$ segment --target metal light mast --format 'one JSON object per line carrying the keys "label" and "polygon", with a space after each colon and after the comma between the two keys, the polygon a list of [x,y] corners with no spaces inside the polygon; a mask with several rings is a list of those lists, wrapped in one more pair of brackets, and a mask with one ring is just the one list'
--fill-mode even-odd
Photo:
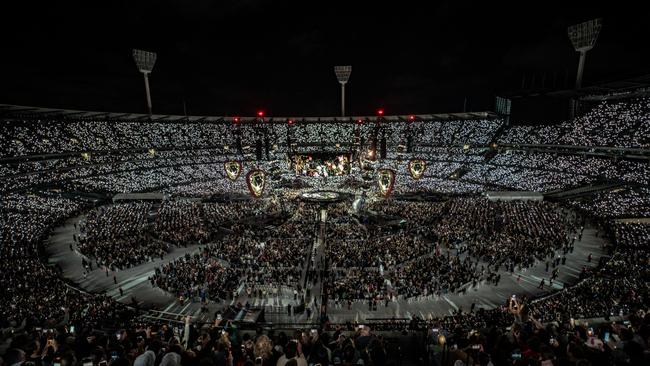
{"label": "metal light mast", "polygon": [[341,116],[345,116],[345,85],[348,81],[351,73],[351,65],[345,66],[335,66],[334,69],[338,81],[341,85]]}
{"label": "metal light mast", "polygon": [[155,64],[157,55],[153,52],[143,51],[144,50],[133,49],[133,57],[136,64],[140,72],[143,73],[144,79],[148,110],[150,115],[152,114],[152,104],[151,100],[149,84],[148,79],[148,75],[152,70]]}
{"label": "metal light mast", "polygon": [[576,51],[580,52],[580,56],[576,80],[575,89],[580,89],[581,87],[585,60],[587,51],[591,50],[594,46],[602,26],[602,19],[598,18],[568,27],[568,35]]}

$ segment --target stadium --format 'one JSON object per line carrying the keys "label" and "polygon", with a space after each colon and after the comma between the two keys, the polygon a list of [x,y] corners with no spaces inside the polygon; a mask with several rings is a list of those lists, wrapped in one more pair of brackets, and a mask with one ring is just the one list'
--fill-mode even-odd
{"label": "stadium", "polygon": [[[133,111],[127,102],[104,108],[77,108],[86,99],[60,104],[50,95],[53,107],[30,104],[42,97],[8,97],[0,107],[0,183],[1,198],[0,279],[5,294],[0,298],[1,364],[45,366],[170,365],[323,365],[644,365],[650,361],[650,261],[650,78],[645,74],[582,82],[587,51],[598,48],[599,32],[608,25],[605,19],[565,23],[564,45],[580,55],[574,87],[539,83],[501,91],[483,111],[464,106],[462,111],[396,114],[382,108],[354,108],[346,87],[354,87],[356,65],[328,66],[336,106],[330,114],[292,113],[292,104],[275,108],[289,112],[279,116],[259,108],[252,113],[202,114],[157,112],[156,67],[166,54],[138,49],[130,50],[132,78],[144,77],[146,99]],[[532,123],[527,116],[559,116]]]}

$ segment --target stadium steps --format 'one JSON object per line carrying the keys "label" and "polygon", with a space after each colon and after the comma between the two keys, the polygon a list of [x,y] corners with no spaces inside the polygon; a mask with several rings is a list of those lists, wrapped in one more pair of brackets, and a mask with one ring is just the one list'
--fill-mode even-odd
{"label": "stadium steps", "polygon": [[159,209],[161,205],[161,201],[155,201],[152,205],[149,211],[147,218],[147,223],[152,226],[155,224]]}
{"label": "stadium steps", "polygon": [[78,200],[82,200],[95,203],[95,205],[99,205],[104,203],[108,203],[111,201],[112,195],[106,194],[89,192],[73,191],[67,192],[61,192],[59,196],[63,197]]}
{"label": "stadium steps", "polygon": [[449,179],[458,180],[471,170],[469,167],[465,166],[462,166],[452,172],[448,177]]}
{"label": "stadium steps", "polygon": [[493,149],[491,149],[482,154],[484,158],[483,162],[484,164],[486,163],[490,163],[491,160],[498,155],[498,151]]}
{"label": "stadium steps", "polygon": [[609,190],[620,187],[626,185],[623,183],[605,183],[603,184],[598,184],[585,186],[567,190],[558,190],[545,193],[544,196],[545,199],[554,200],[560,200],[569,199],[591,194],[602,191]]}
{"label": "stadium steps", "polygon": [[509,129],[510,127],[507,123],[503,122],[500,127],[494,132],[490,141],[490,144],[497,143],[498,143],[499,138],[503,135],[505,131]]}

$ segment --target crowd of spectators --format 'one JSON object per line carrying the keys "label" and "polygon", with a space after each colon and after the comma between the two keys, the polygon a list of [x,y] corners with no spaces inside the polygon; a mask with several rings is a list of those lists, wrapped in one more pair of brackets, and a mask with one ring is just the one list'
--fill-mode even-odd
{"label": "crowd of spectators", "polygon": [[447,293],[456,291],[466,284],[478,279],[479,272],[469,256],[462,259],[458,256],[433,255],[428,257],[420,258],[394,270],[389,272],[388,276],[392,287],[395,293],[401,298],[412,298],[420,296],[425,297],[432,295],[440,296]]}
{"label": "crowd of spectators", "polygon": [[600,218],[648,217],[650,217],[650,189],[642,187],[628,188],[621,188],[606,192],[600,192],[591,197],[574,199],[569,203],[574,207],[578,209]]}
{"label": "crowd of spectators", "polygon": [[[266,296],[279,287],[300,288],[312,269],[308,269],[318,206],[285,202],[285,197],[270,205],[259,200],[221,204],[166,201],[158,205],[134,202],[90,209],[90,202],[73,194],[36,189],[48,185],[89,192],[137,192],[155,190],[205,198],[222,193],[247,191],[242,177],[234,183],[224,178],[223,161],[212,156],[236,150],[236,140],[246,152],[265,136],[281,143],[270,149],[269,159],[281,159],[289,143],[367,143],[376,131],[392,145],[416,143],[416,155],[429,155],[426,175],[414,181],[405,169],[406,161],[393,155],[383,163],[398,170],[395,192],[426,191],[469,194],[495,187],[543,191],[604,180],[647,185],[648,168],[640,161],[565,154],[498,152],[491,158],[486,147],[466,149],[463,145],[489,145],[503,126],[500,120],[458,121],[420,121],[398,124],[351,123],[244,126],[216,123],[95,122],[54,120],[6,121],[0,128],[0,187],[1,195],[0,280],[6,291],[0,300],[0,338],[10,340],[8,351],[2,352],[2,364],[43,366],[58,365],[229,365],[384,364],[392,358],[382,337],[371,334],[367,325],[292,334],[240,334],[234,324],[200,327],[188,323],[183,328],[152,323],[144,326],[132,310],[102,294],[85,294],[63,280],[56,266],[45,265],[43,252],[50,229],[71,217],[86,213],[75,240],[79,251],[103,267],[121,269],[163,256],[174,246],[200,242],[200,249],[156,269],[150,283],[180,297],[205,301],[231,299],[241,287],[251,296]],[[326,226],[325,293],[333,306],[345,306],[361,298],[375,308],[378,302],[446,293],[478,280],[494,281],[495,272],[525,268],[571,246],[584,225],[583,216],[595,217],[613,244],[595,269],[583,270],[578,283],[537,299],[524,299],[491,309],[407,322],[386,321],[377,328],[426,331],[422,357],[432,364],[544,364],[647,364],[650,338],[648,245],[650,225],[639,217],[648,217],[648,188],[635,186],[569,202],[580,214],[547,202],[494,203],[478,197],[455,198],[439,203],[381,203],[369,205],[372,211],[404,218],[407,224],[390,236],[370,225],[348,220],[344,204],[332,210],[332,225]],[[557,126],[518,126],[506,128],[498,143],[648,148],[650,132],[647,122],[650,101],[643,99],[603,103],[581,117]],[[344,179],[311,182],[310,190],[340,184]],[[582,326],[572,319],[604,318],[600,326]],[[629,319],[627,324],[612,324],[609,319],[620,315]],[[211,234],[224,229],[230,234],[216,239]],[[259,162],[262,169],[273,166],[268,162]],[[269,180],[268,190],[278,184]]]}
{"label": "crowd of spectators", "polygon": [[527,186],[522,186],[521,189],[544,191],[590,183],[596,181],[624,182],[634,184],[647,184],[650,173],[647,162],[640,160],[624,160],[607,156],[594,156],[574,154],[561,154],[545,152],[513,150],[504,150],[491,159],[488,164],[480,165],[468,165],[472,170],[477,169],[477,172],[464,178],[480,180],[480,174],[487,174],[493,171],[507,171],[506,176],[497,176],[497,172],[490,174],[496,178],[493,183],[509,187],[518,187],[512,180],[517,179],[517,175],[536,175],[540,177],[536,180],[531,178],[526,181]]}
{"label": "crowd of spectators", "polygon": [[243,283],[245,290],[252,294],[262,297],[279,288],[299,289],[304,267],[306,240],[272,239],[264,243],[257,242],[251,238],[237,235],[227,237],[207,245],[196,254],[185,256],[156,269],[156,273],[152,279],[152,284],[180,297],[209,299],[213,300],[234,298],[233,292]]}
{"label": "crowd of spectators", "polygon": [[[206,203],[180,202],[168,204],[171,208],[183,210],[177,213],[179,224],[173,232],[182,231],[192,233],[192,224],[207,222],[205,234],[226,230],[229,234],[214,239],[196,254],[192,255],[188,254],[157,269],[151,280],[152,284],[180,297],[208,299],[212,300],[232,298],[237,295],[232,291],[246,291],[249,296],[265,297],[282,290],[289,291],[300,288],[309,246],[313,237],[309,223],[302,223],[293,211],[286,211],[294,208],[298,211],[303,211],[302,205],[265,203],[261,201],[246,201],[225,203]],[[193,214],[197,217],[183,217]],[[167,218],[167,222],[175,220]]]}
{"label": "crowd of spectators", "polygon": [[[403,232],[399,232],[388,235],[371,235],[366,238],[350,239],[348,234],[346,237],[338,228],[327,240],[328,244],[326,254],[333,267],[391,267],[427,254],[431,252],[431,243],[421,239],[412,237]],[[347,234],[356,233],[360,233],[363,231],[351,231]]]}
{"label": "crowd of spectators", "polygon": [[237,221],[247,217],[252,217],[262,215],[266,210],[266,203],[262,201],[243,200],[237,202],[213,203],[207,202],[202,204],[202,211],[205,216],[204,220],[208,226],[224,222]]}
{"label": "crowd of spectators", "polygon": [[650,141],[650,128],[647,122],[650,115],[650,98],[636,98],[635,99],[617,100],[612,101],[604,100],[584,115],[558,125],[528,126],[511,126],[499,139],[499,143],[520,144],[540,144],[586,146],[600,146],[638,148],[648,148]]}
{"label": "crowd of spectators", "polygon": [[372,209],[405,218],[409,231],[435,243],[443,244],[450,249],[456,249],[458,253],[464,253],[481,260],[493,266],[505,265],[526,267],[531,265],[533,261],[552,255],[553,251],[568,245],[571,235],[579,229],[580,224],[576,215],[552,203],[531,201],[519,201],[511,202],[493,201],[478,197],[462,197],[439,202],[420,203],[416,202],[397,202],[385,205],[380,204],[368,206]]}
{"label": "crowd of spectators", "polygon": [[377,300],[391,299],[392,297],[383,275],[378,268],[351,268],[342,270],[334,270],[329,273],[326,288],[327,297],[331,304],[336,307],[349,306],[353,301],[362,300],[372,301]]}
{"label": "crowd of spectators", "polygon": [[13,339],[3,358],[6,364],[33,363],[38,366],[59,363],[73,365],[86,363],[114,365],[206,365],[210,366],[253,365],[291,366],[306,365],[390,365],[407,363],[441,365],[528,365],[532,364],[573,365],[641,365],[648,362],[647,346],[650,317],[643,311],[635,312],[627,321],[598,324],[591,324],[571,319],[544,324],[532,316],[521,317],[518,311],[500,309],[489,312],[461,313],[437,319],[424,320],[371,322],[367,324],[348,323],[340,325],[290,330],[244,330],[233,322],[225,320],[203,325],[186,318],[184,323],[144,322],[127,323],[108,332],[85,325],[77,327],[35,328]]}
{"label": "crowd of spectators", "polygon": [[[518,144],[522,142],[589,146],[589,141],[598,146],[641,147],[647,146],[650,134],[644,121],[648,107],[648,99],[635,99],[621,102],[604,102],[586,115],[561,125],[536,127],[526,126],[504,126],[500,119],[438,121],[417,119],[409,123],[386,122],[375,128],[375,123],[297,123],[289,125],[278,123],[263,124],[195,123],[116,122],[96,121],[91,124],[81,121],[53,120],[5,120],[0,138],[3,148],[0,155],[11,159],[0,165],[0,175],[6,178],[0,184],[0,189],[6,191],[49,185],[57,185],[69,188],[105,192],[136,192],[156,190],[192,195],[206,195],[229,192],[246,192],[246,185],[224,179],[223,164],[230,155],[245,162],[245,171],[254,166],[271,171],[275,168],[269,162],[283,162],[286,154],[300,146],[301,152],[349,152],[349,145],[358,146],[363,153],[372,140],[386,139],[388,152],[383,165],[392,165],[405,173],[405,161],[395,159],[425,158],[428,162],[426,180],[414,181],[406,174],[398,174],[398,190],[433,189],[455,193],[475,192],[487,188],[499,188],[545,191],[591,183],[598,179],[603,179],[647,184],[648,170],[646,162],[566,154],[557,156],[546,153],[500,153],[491,161],[486,156],[489,145],[504,127],[500,142]],[[248,162],[254,160],[253,148],[260,141],[269,141],[263,162],[248,166]],[[403,151],[406,145],[414,146],[407,155]],[[323,182],[314,178],[313,183],[319,187]],[[277,182],[269,180],[270,189]],[[329,185],[337,184],[337,180],[330,180]]]}
{"label": "crowd of spectators", "polygon": [[490,143],[498,129],[503,125],[504,121],[500,119],[484,119],[480,120],[434,121],[419,124],[414,123],[412,137],[417,142],[434,146],[439,145],[449,145],[462,146],[466,144],[481,144],[486,145]]}
{"label": "crowd of spectators", "polygon": [[568,289],[554,294],[531,305],[531,313],[543,321],[551,321],[563,314],[570,314],[575,318],[586,318],[607,317],[628,314],[634,309],[642,308],[647,305],[650,298],[650,264],[648,254],[650,242],[650,224],[637,222],[610,222],[611,234],[614,244],[608,248],[611,257],[608,262],[588,275],[584,275],[584,280],[578,284]]}
{"label": "crowd of spectators", "polygon": [[163,256],[171,249],[168,243],[153,238],[147,219],[152,207],[152,203],[131,202],[106,206],[102,206],[87,213],[79,224],[80,235],[75,237],[79,251],[84,255],[97,263],[97,265],[111,270],[128,268]]}
{"label": "crowd of spectators", "polygon": [[[612,258],[585,274],[581,283],[536,300],[522,299],[516,312],[507,306],[431,319],[415,319],[403,325],[405,330],[426,330],[429,347],[420,348],[433,360],[491,359],[494,363],[550,360],[573,364],[582,359],[605,364],[617,359],[641,362],[648,337],[641,331],[649,298],[648,248],[650,225],[641,221],[606,221],[613,243],[608,249]],[[205,347],[207,330],[196,329],[185,337],[185,329],[177,331],[140,327],[134,317],[126,317],[124,338],[142,334],[131,346],[86,350],[103,337],[88,333],[91,327],[107,319],[121,319],[130,312],[110,299],[99,295],[84,295],[64,284],[53,269],[43,266],[36,257],[37,243],[47,232],[47,228],[64,218],[78,213],[84,203],[42,194],[31,196],[12,195],[3,200],[5,220],[10,219],[15,227],[3,233],[2,257],[12,270],[2,272],[2,281],[11,291],[3,307],[3,326],[15,329],[11,349],[4,357],[50,363],[59,358],[67,358],[67,362],[74,363],[90,354],[114,362],[120,359],[135,361],[136,357],[175,359],[181,365],[200,361],[195,350],[190,352],[174,342]],[[472,251],[453,238],[470,239],[448,222],[441,225],[446,236],[422,228],[414,233],[430,239],[454,250],[408,262],[392,271],[388,268],[354,268],[348,272],[332,271],[332,285],[326,288],[334,306],[349,306],[350,300],[362,298],[369,301],[371,308],[382,302],[393,300],[400,293],[410,296],[419,296],[446,290],[429,283],[426,274],[431,272],[430,262],[439,262],[437,276],[453,287],[472,279],[457,269],[478,267],[468,256],[455,256],[452,251],[460,249],[461,254]],[[220,247],[209,243],[196,254],[190,254],[158,270],[152,280],[155,285],[188,299],[230,299],[242,283],[247,291],[265,296],[272,289],[267,282],[294,285],[298,274],[278,266],[258,272],[256,268],[234,268],[219,257]],[[411,218],[424,218],[425,226],[432,227],[448,213],[457,221],[464,215],[469,216],[458,225],[469,231],[503,230],[513,233],[525,226],[538,231],[531,217],[547,225],[570,229],[580,221],[557,206],[544,203],[495,203],[469,198],[437,206],[430,203],[387,203],[383,213]],[[630,323],[587,326],[572,324],[571,319],[621,316],[630,316]],[[357,353],[349,349],[347,355],[337,357],[333,349],[320,362],[335,365]],[[175,331],[178,339],[167,345],[165,351],[155,351],[158,337],[173,338]],[[82,336],[89,344],[72,347],[67,338]],[[377,329],[401,329],[398,321],[377,324]],[[117,225],[119,233],[132,233],[135,228],[128,225]],[[288,224],[275,231],[284,235],[297,228]],[[241,354],[230,356],[237,360],[245,360],[246,345]],[[114,214],[125,219],[132,215],[119,210]],[[445,335],[447,345],[448,349],[439,341],[439,335]],[[529,234],[545,238],[544,232],[536,231]],[[381,210],[381,204],[374,204],[372,210]],[[339,207],[338,221],[345,216]],[[72,324],[78,329],[74,334],[69,330]],[[319,336],[327,337],[328,332],[318,331]],[[258,334],[259,338],[272,345],[271,341]],[[270,236],[270,228],[259,235]],[[173,207],[191,204],[169,203]],[[368,351],[363,347],[359,359]],[[125,352],[129,347],[136,347],[133,352]],[[363,362],[378,362],[376,357]],[[24,217],[32,217],[35,221],[25,221]],[[337,333],[347,333],[344,326]],[[28,352],[23,357],[18,349]],[[359,329],[352,337],[360,337]],[[405,230],[416,230],[414,225]],[[171,352],[179,355],[164,356]]]}
{"label": "crowd of spectators", "polygon": [[52,268],[45,267],[39,260],[37,243],[45,239],[50,226],[60,222],[66,216],[77,212],[83,207],[82,203],[71,200],[38,196],[9,195],[2,200],[2,230],[0,252],[3,267],[0,273],[0,279],[5,289],[0,304],[0,313],[5,327],[10,323],[17,325],[25,321],[43,322],[61,316],[64,312],[58,304],[61,294],[65,298],[66,291]]}
{"label": "crowd of spectators", "polygon": [[153,286],[160,288],[180,298],[191,299],[212,300],[229,299],[233,298],[233,291],[239,286],[240,280],[239,271],[228,266],[214,255],[215,247],[207,247],[194,254],[187,254],[182,257],[155,269],[155,273],[150,280]]}
{"label": "crowd of spectators", "polygon": [[[468,197],[451,199],[443,202],[379,202],[369,205],[369,210],[405,220],[404,225],[388,234],[372,225],[362,231],[357,224],[335,224],[330,233],[326,252],[327,266],[371,270],[365,274],[385,278],[392,297],[407,298],[443,294],[456,291],[468,284],[476,284],[482,281],[498,284],[497,273],[500,269],[513,272],[555,257],[558,251],[568,252],[582,229],[582,219],[572,212],[546,202],[507,202],[491,201],[484,198]],[[367,285],[367,277],[357,276],[363,280],[358,286],[366,291],[347,292],[348,300],[352,294],[366,296],[358,299],[370,299],[383,296],[381,287]],[[355,287],[349,283],[352,279],[343,280],[333,275],[329,285],[334,289]],[[370,293],[367,288],[374,288],[378,293]]]}
{"label": "crowd of spectators", "polygon": [[43,263],[41,243],[47,240],[50,229],[61,224],[69,217],[77,215],[86,209],[91,203],[82,199],[66,198],[57,193],[47,192],[39,192],[25,195],[13,194],[2,197],[0,248],[0,261],[4,264],[0,273],[0,281],[5,289],[0,300],[0,337],[5,337],[6,331],[17,332],[37,328],[53,328],[66,322],[75,322],[98,326],[111,322],[118,312],[126,311],[124,307],[103,295],[86,294],[75,289],[62,280],[57,267]]}
{"label": "crowd of spectators", "polygon": [[167,200],[162,202],[156,213],[155,231],[156,235],[162,240],[178,246],[185,245],[189,242],[205,242],[208,237],[208,232],[203,221],[204,217],[202,204],[198,202],[184,201],[171,201]]}
{"label": "crowd of spectators", "polygon": [[[228,123],[196,122],[189,123],[137,121],[121,122],[97,121],[77,121],[50,119],[20,120],[8,119],[0,128],[3,157],[16,157],[49,154],[79,153],[93,151],[135,150],[144,148],[159,149],[173,148],[182,150],[190,148],[213,149],[227,144],[230,149],[235,141],[240,141],[243,148],[248,149],[262,139],[269,140],[278,145],[284,145],[289,141],[300,144],[318,142],[333,146],[337,143],[355,143],[355,138],[366,141],[375,136],[379,138],[387,137],[389,142],[402,143],[402,136],[409,134],[427,144],[438,145],[488,144],[504,121],[497,119],[437,121],[433,120],[418,120],[407,124],[396,122],[384,122],[379,130],[375,129],[374,123],[358,123],[354,121],[347,123],[296,123],[291,125],[276,123],[260,125],[249,123],[234,126]],[[272,147],[271,152],[282,150],[278,147]]]}
{"label": "crowd of spectators", "polygon": [[387,365],[398,361],[403,353],[394,341],[389,341],[381,334],[375,334],[368,325],[352,329],[352,325],[341,326],[328,330],[322,328],[273,331],[259,329],[255,331],[240,329],[235,323],[225,320],[203,325],[193,322],[188,318],[185,323],[175,324],[164,322],[144,322],[128,324],[109,333],[85,326],[72,330],[68,327],[49,329],[39,329],[14,340],[4,356],[5,364],[19,364],[25,362],[33,362],[39,366],[55,363],[74,365],[86,363],[114,365],[160,365],[167,366],[190,365],[226,366],[241,365],[279,366],[320,365]]}
{"label": "crowd of spectators", "polygon": [[506,166],[490,164],[472,164],[467,167],[468,171],[461,179],[489,186],[496,187],[500,190],[518,190],[542,192],[571,188],[592,183],[596,179],[585,175],[576,174],[560,171],[553,171],[514,166]]}
{"label": "crowd of spectators", "polygon": [[[75,237],[80,252],[96,262],[98,266],[107,267],[111,269],[122,269],[164,257],[175,246],[208,243],[221,225],[234,224],[232,228],[238,230],[244,228],[234,223],[245,218],[267,213],[265,203],[252,201],[221,203],[204,203],[180,199],[182,200],[164,200],[158,204],[139,202],[132,202],[103,206],[88,212],[79,224],[80,235]],[[233,250],[226,251],[227,247],[223,248],[224,253],[230,253],[230,258],[233,262],[240,261],[241,247],[253,247],[255,242],[261,242],[260,235],[269,234],[269,231],[260,231],[256,241],[251,239],[246,244],[238,243]],[[271,262],[279,259],[279,245],[270,239],[264,255],[260,254],[260,258]],[[279,227],[281,231],[277,235],[300,232],[294,231],[290,223]]]}
{"label": "crowd of spectators", "polygon": [[[117,122],[95,121],[91,124],[83,121],[53,120],[7,120],[1,127],[0,141],[3,147],[0,156],[12,159],[0,165],[0,175],[6,177],[0,188],[5,191],[48,185],[58,185],[66,188],[116,193],[145,191],[161,189],[171,192],[198,195],[238,191],[246,192],[246,184],[235,184],[223,178],[223,163],[231,153],[240,160],[250,160],[252,147],[259,141],[274,141],[265,157],[266,161],[282,161],[291,144],[312,144],[320,140],[318,151],[325,151],[328,146],[340,145],[347,140],[348,145],[358,142],[363,149],[377,131],[369,123],[359,124],[355,122],[329,124],[299,123],[290,126],[276,123],[262,125],[231,125],[227,123],[191,123]],[[457,146],[467,143],[487,144],[502,122],[498,120],[454,121],[447,122],[418,120],[410,124],[386,123],[380,130],[380,138],[387,137],[389,143],[402,144],[405,132],[419,139],[435,130],[439,133],[430,135],[441,141],[423,140],[423,154],[432,144]],[[449,160],[443,147],[427,153],[442,161]],[[462,154],[462,159],[481,158],[476,154]],[[342,153],[349,151],[349,147],[336,147]],[[261,169],[271,168],[270,164],[262,163]],[[304,152],[309,152],[310,146],[304,146]],[[449,146],[448,150],[461,149]]]}

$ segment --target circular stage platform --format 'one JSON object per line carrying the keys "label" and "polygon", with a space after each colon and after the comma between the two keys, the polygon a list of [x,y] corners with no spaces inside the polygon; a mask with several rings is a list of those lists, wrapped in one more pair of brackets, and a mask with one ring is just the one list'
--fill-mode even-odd
{"label": "circular stage platform", "polygon": [[300,198],[304,201],[325,203],[330,202],[338,202],[343,200],[347,198],[347,194],[333,191],[314,191],[310,192],[305,192],[300,195]]}

